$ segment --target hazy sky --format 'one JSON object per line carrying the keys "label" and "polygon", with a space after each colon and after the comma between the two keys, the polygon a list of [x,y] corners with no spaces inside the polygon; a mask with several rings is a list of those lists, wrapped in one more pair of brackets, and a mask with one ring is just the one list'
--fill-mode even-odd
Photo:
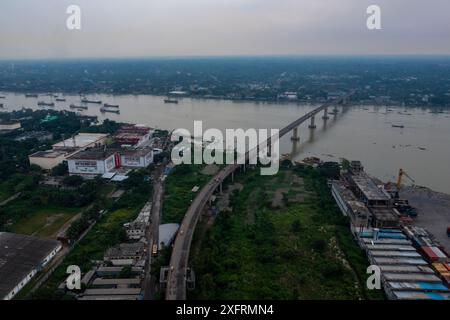
{"label": "hazy sky", "polygon": [[[331,54],[450,54],[450,0],[197,0],[0,0],[0,58],[50,58],[105,57],[184,56],[211,55],[274,55]],[[366,28],[366,8],[373,3],[382,7],[382,30],[371,31]],[[71,3],[81,7],[81,30],[71,31],[66,28],[66,9]]]}

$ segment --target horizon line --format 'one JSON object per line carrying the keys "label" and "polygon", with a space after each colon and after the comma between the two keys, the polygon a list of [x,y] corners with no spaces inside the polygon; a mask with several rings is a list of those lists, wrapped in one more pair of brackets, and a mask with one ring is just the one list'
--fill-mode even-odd
{"label": "horizon line", "polygon": [[151,56],[107,57],[46,57],[24,58],[0,58],[0,63],[9,62],[58,61],[69,61],[108,60],[173,60],[196,59],[222,59],[229,58],[233,59],[246,58],[394,58],[398,57],[409,58],[450,58],[450,53],[441,54],[435,53],[402,53],[398,54],[259,54],[251,54],[221,55],[175,55]]}

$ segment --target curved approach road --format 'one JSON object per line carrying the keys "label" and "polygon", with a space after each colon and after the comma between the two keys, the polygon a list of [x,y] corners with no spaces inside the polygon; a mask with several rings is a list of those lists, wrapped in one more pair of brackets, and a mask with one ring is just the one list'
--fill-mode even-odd
{"label": "curved approach road", "polygon": [[[187,269],[191,243],[197,222],[207,202],[224,180],[238,169],[242,165],[238,164],[232,165],[228,165],[220,171],[211,179],[207,185],[203,187],[191,204],[187,212],[184,217],[178,233],[174,243],[170,263],[166,293],[166,300],[186,300],[186,271]],[[354,92],[348,94],[332,101],[326,103],[301,117],[280,130],[279,137],[280,138],[292,130],[318,113],[328,108],[345,102]],[[270,138],[259,145],[261,146],[267,146],[268,141],[270,144]],[[246,154],[246,159],[248,159],[249,150]]]}

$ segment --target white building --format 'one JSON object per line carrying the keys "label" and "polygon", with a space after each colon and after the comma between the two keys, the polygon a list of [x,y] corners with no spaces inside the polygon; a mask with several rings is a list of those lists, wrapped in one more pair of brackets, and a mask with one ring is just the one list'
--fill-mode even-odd
{"label": "white building", "polygon": [[53,145],[52,150],[40,151],[30,155],[29,158],[30,164],[34,164],[39,166],[45,170],[49,170],[66,160],[73,155],[88,148],[97,147],[104,145],[108,136],[107,134],[101,134],[81,133],[69,139],[64,140]]}
{"label": "white building", "polygon": [[68,163],[68,169],[70,175],[79,175],[87,178],[105,174],[115,168],[119,157],[116,152],[100,149],[89,150],[81,151],[71,156],[67,159]]}
{"label": "white building", "polygon": [[148,166],[153,163],[153,150],[150,148],[144,148],[142,149],[123,149],[118,151],[120,155],[121,161],[121,165],[125,167],[129,167],[144,168]]}
{"label": "white building", "polygon": [[0,123],[0,131],[4,130],[6,131],[10,131],[15,130],[21,128],[21,124],[20,122],[10,121],[3,121],[1,122]]}

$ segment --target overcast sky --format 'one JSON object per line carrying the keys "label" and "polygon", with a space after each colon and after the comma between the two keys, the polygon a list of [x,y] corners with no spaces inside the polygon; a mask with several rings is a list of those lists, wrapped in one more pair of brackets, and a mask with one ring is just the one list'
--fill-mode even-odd
{"label": "overcast sky", "polygon": [[[450,54],[450,0],[223,0],[12,0],[0,0],[0,58],[65,58],[88,57],[120,57],[230,55],[293,55],[316,54]],[[373,3],[382,8],[382,30],[371,31],[366,28],[366,8]],[[66,9],[71,3],[81,7],[81,30],[71,31],[66,28]]]}

